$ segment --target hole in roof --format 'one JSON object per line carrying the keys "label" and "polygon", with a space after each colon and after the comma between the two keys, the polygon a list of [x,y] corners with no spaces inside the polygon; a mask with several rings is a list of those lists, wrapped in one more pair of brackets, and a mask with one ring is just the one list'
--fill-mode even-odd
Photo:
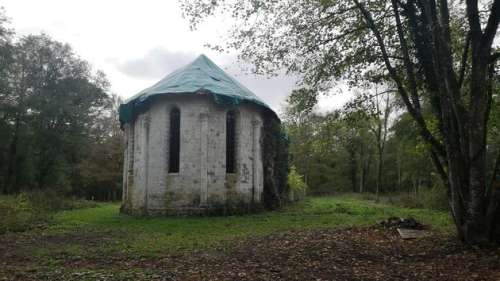
{"label": "hole in roof", "polygon": [[222,80],[218,78],[213,76],[209,76],[214,80],[216,81],[220,81]]}

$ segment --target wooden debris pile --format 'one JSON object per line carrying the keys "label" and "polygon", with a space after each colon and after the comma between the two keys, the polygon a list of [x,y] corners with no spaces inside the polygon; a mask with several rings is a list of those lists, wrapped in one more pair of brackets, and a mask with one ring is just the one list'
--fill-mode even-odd
{"label": "wooden debris pile", "polygon": [[399,235],[403,239],[410,239],[423,238],[428,237],[433,235],[430,231],[425,230],[427,227],[413,218],[407,218],[391,217],[378,223],[382,226],[387,229],[395,229]]}

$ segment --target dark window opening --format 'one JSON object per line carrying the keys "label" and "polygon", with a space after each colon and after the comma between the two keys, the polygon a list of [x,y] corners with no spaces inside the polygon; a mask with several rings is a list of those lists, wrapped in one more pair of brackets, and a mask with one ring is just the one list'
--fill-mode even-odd
{"label": "dark window opening", "polygon": [[234,111],[228,111],[226,118],[226,173],[235,173],[236,163],[236,115]]}
{"label": "dark window opening", "polygon": [[173,108],[170,112],[170,136],[169,141],[170,145],[169,146],[170,150],[169,161],[169,173],[178,173],[180,164],[180,112],[178,108]]}

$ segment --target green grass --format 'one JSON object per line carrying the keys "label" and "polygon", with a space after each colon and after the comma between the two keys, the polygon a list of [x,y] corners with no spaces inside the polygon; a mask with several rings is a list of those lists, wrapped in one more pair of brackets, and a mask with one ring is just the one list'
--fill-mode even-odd
{"label": "green grass", "polygon": [[79,199],[62,197],[52,191],[37,191],[25,192],[15,195],[0,195],[0,234],[7,232],[21,232],[44,225],[50,221],[54,213],[61,210],[86,208],[96,206],[95,202]]}
{"label": "green grass", "polygon": [[[156,217],[152,218],[134,217],[119,214],[119,205],[110,203],[99,204],[98,207],[59,212],[55,216],[55,222],[45,231],[52,235],[66,235],[86,233],[105,233],[101,236],[111,240],[100,247],[99,251],[118,251],[125,254],[154,255],[215,246],[224,246],[226,241],[253,236],[262,235],[291,230],[347,227],[352,226],[367,226],[372,225],[390,216],[407,217],[411,216],[424,223],[430,225],[432,229],[442,232],[452,231],[453,227],[449,213],[423,209],[415,209],[403,208],[374,203],[358,199],[342,197],[324,197],[320,198],[310,198],[298,204],[286,208],[282,210],[253,215],[222,217]],[[82,250],[68,239],[68,244],[57,249],[72,252]]]}

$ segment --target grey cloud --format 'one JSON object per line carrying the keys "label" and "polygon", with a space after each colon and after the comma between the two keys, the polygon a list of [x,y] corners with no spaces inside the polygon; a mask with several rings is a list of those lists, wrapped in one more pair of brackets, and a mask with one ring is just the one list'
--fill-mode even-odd
{"label": "grey cloud", "polygon": [[221,66],[226,72],[232,76],[258,96],[272,108],[277,114],[281,113],[285,100],[292,90],[297,88],[297,82],[300,78],[293,76],[282,73],[275,76],[269,77],[249,73],[245,70],[251,68],[243,62],[238,61],[236,57],[228,57]]}
{"label": "grey cloud", "polygon": [[237,80],[248,88],[263,100],[277,112],[281,112],[281,108],[290,92],[297,87],[296,84],[297,78],[292,77],[290,76],[280,75],[273,77],[266,77],[258,75],[246,74],[241,73],[233,75]]}
{"label": "grey cloud", "polygon": [[135,78],[144,79],[158,79],[187,64],[196,58],[196,54],[192,53],[177,52],[173,52],[163,48],[158,47],[150,50],[144,57],[138,59],[134,59],[123,62],[118,62],[114,61],[113,63],[118,69],[118,70],[127,75]]}
{"label": "grey cloud", "polygon": [[[224,69],[226,71],[266,102],[275,112],[279,114],[283,113],[283,108],[286,99],[291,92],[299,87],[297,84],[301,79],[297,76],[287,75],[283,73],[273,77],[265,77],[265,76],[249,74],[244,72],[239,68],[233,65]],[[322,113],[328,112],[334,109],[340,108],[353,96],[344,84],[340,83],[328,93],[319,96],[318,103],[315,108],[315,112]]]}

